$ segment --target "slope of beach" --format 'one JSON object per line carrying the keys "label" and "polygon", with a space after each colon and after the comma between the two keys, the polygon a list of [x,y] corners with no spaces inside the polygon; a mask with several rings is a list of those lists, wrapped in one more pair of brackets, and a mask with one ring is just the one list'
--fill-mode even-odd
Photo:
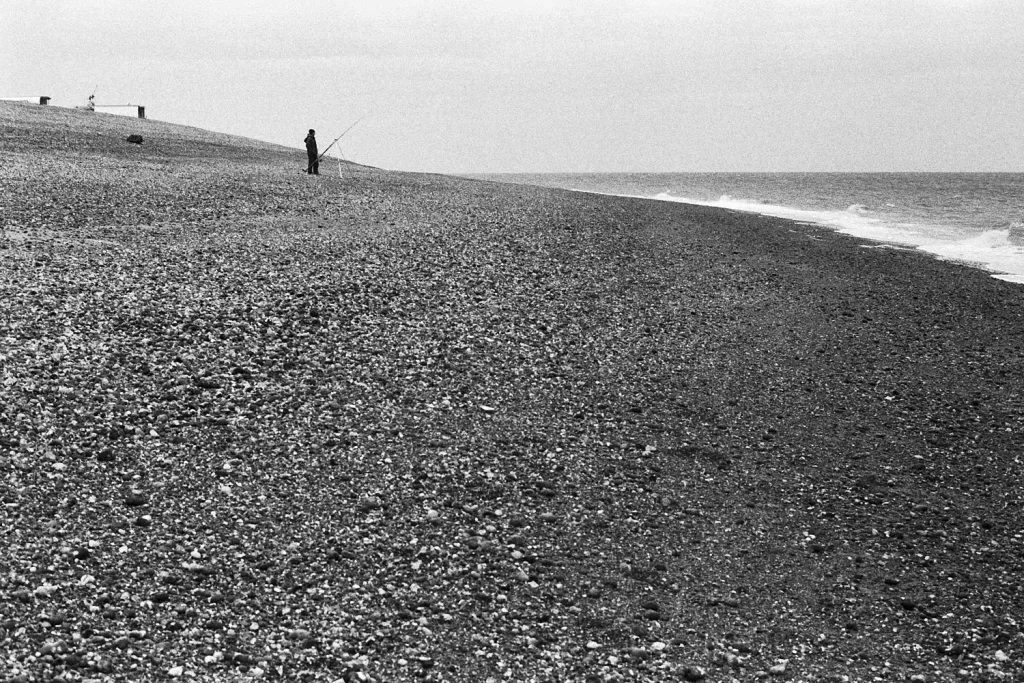
{"label": "slope of beach", "polygon": [[304,152],[171,124],[0,102],[0,534],[0,669],[8,681],[143,680],[609,681],[614,680],[1011,680],[1024,674],[1024,529],[1021,524],[1022,346],[1024,287],[911,252],[873,248],[823,229],[718,209],[378,170],[326,163],[319,178],[303,175]]}

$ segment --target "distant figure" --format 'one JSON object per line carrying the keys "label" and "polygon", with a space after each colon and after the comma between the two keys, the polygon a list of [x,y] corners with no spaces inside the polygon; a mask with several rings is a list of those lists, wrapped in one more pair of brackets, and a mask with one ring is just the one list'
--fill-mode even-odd
{"label": "distant figure", "polygon": [[307,174],[319,175],[318,151],[317,144],[315,137],[315,130],[310,129],[304,141],[306,146],[308,161]]}
{"label": "distant figure", "polygon": [[90,111],[94,111],[94,95],[90,95],[87,100],[84,104],[75,108]]}

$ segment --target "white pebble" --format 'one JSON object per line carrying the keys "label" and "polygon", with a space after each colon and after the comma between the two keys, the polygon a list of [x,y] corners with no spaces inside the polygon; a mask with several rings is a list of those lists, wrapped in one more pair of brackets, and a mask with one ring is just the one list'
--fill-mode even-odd
{"label": "white pebble", "polygon": [[34,594],[38,597],[49,597],[57,590],[57,586],[47,583],[35,589]]}

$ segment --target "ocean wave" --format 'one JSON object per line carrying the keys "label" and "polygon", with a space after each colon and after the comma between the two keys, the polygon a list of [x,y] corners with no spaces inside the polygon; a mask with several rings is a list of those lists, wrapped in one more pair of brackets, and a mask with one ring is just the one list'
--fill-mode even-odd
{"label": "ocean wave", "polygon": [[862,204],[854,204],[843,210],[811,210],[764,203],[756,200],[739,199],[723,194],[717,201],[708,201],[679,197],[663,192],[652,197],[659,200],[702,205],[755,213],[794,220],[800,222],[827,226],[842,232],[878,241],[909,245],[916,245],[916,234],[907,234],[878,217],[873,215],[868,207]]}
{"label": "ocean wave", "polygon": [[874,213],[864,204],[851,204],[844,210],[809,210],[735,198],[724,194],[715,202],[679,197],[663,192],[653,197],[654,199],[716,207],[789,219],[801,223],[825,226],[842,233],[877,242],[915,248],[942,259],[968,264],[992,272],[995,277],[1024,284],[1024,222],[1012,222],[1007,226],[966,235],[950,232],[948,237],[936,238],[936,227],[897,222],[883,215]]}
{"label": "ocean wave", "polygon": [[986,230],[977,235],[957,240],[943,241],[935,240],[921,245],[917,248],[945,260],[959,262],[978,267],[991,272],[998,278],[1015,282],[1024,282],[1024,248],[1012,237],[1011,228]]}

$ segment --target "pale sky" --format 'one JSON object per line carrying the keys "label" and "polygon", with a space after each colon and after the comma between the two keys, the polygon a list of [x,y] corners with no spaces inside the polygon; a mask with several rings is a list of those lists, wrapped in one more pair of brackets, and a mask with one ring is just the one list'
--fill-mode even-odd
{"label": "pale sky", "polygon": [[96,89],[97,104],[143,103],[149,117],[299,147],[308,128],[315,128],[322,147],[360,117],[367,116],[340,141],[344,158],[388,169],[437,172],[902,171],[1024,171],[1024,2],[1020,0],[557,0],[331,1],[325,0],[0,0],[0,96],[49,95],[55,105],[74,106]]}

